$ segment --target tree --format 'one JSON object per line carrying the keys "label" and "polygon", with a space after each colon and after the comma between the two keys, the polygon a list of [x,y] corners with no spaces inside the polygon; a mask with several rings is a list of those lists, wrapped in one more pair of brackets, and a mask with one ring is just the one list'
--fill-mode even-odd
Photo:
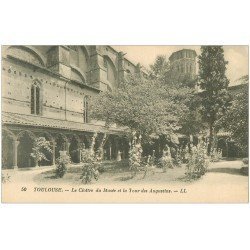
{"label": "tree", "polygon": [[209,139],[208,153],[210,153],[211,148],[213,144],[214,138],[214,132],[215,122],[223,115],[230,105],[230,97],[227,90],[229,83],[229,81],[225,75],[226,71],[226,66],[228,63],[224,58],[224,51],[222,46],[201,46],[201,54],[198,59],[199,67],[199,85],[202,91],[201,95],[202,99],[201,101],[202,107],[202,114],[204,121],[208,123],[209,129]]}
{"label": "tree", "polygon": [[182,117],[180,121],[181,128],[179,132],[179,133],[184,134],[188,136],[192,135],[196,135],[200,132],[205,130],[206,129],[206,125],[204,123],[202,119],[201,110],[201,98],[197,93],[193,92],[192,93],[191,98],[187,98],[186,103],[188,110]]}
{"label": "tree", "polygon": [[92,103],[91,113],[90,114],[93,118],[106,121],[106,124],[110,124],[115,123],[121,126],[129,127],[130,132],[135,131],[142,136],[142,141],[146,140],[154,133],[159,135],[162,134],[170,134],[180,129],[179,122],[181,118],[188,110],[187,106],[181,100],[189,95],[189,90],[187,89],[183,92],[178,91],[178,89],[171,89],[167,86],[156,80],[149,79],[149,80],[137,76],[132,76],[117,89],[112,92],[106,92],[102,93],[95,98]]}
{"label": "tree", "polygon": [[152,79],[157,79],[162,81],[166,83],[168,80],[168,74],[170,69],[169,64],[169,63],[164,55],[158,55],[155,60],[154,64],[150,65],[150,69],[149,74]]}
{"label": "tree", "polygon": [[155,64],[150,65],[150,69],[149,74],[151,78],[156,80],[162,84],[172,92],[172,96],[179,97],[175,100],[182,102],[188,109],[182,115],[178,125],[182,128],[177,132],[187,135],[193,135],[198,133],[206,127],[202,121],[200,113],[200,96],[197,95],[197,91],[194,89],[197,84],[197,77],[193,78],[187,75],[179,82],[172,81],[170,71],[170,63],[166,59],[165,55],[158,55],[154,63]]}
{"label": "tree", "polygon": [[231,136],[231,138],[235,141],[237,146],[241,149],[242,153],[246,155],[248,154],[248,83],[248,76],[245,76],[239,79],[239,80],[241,84],[240,88],[240,92],[238,94],[234,95],[234,100],[232,101],[232,105],[225,114],[216,124],[217,127],[221,129],[221,128],[225,131],[230,132]]}

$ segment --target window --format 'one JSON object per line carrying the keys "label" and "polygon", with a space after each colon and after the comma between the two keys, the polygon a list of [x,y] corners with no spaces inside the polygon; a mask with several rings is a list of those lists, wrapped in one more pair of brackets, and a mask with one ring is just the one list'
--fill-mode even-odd
{"label": "window", "polygon": [[87,96],[85,96],[83,102],[83,119],[84,123],[88,123],[89,121],[88,116],[89,102],[89,97]]}
{"label": "window", "polygon": [[104,67],[107,68],[107,59],[106,58],[102,59],[104,60]]}
{"label": "window", "polygon": [[35,84],[33,84],[31,88],[31,114],[39,115],[41,113],[40,102],[40,90],[39,86],[38,86]]}

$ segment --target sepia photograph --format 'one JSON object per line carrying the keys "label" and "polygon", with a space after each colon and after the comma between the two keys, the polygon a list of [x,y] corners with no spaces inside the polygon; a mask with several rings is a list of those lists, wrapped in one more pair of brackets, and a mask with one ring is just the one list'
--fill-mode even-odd
{"label": "sepia photograph", "polygon": [[250,249],[249,158],[249,9],[249,1],[242,0],[225,2],[216,0],[204,1],[195,0],[183,1],[138,1],[130,0],[119,2],[113,0],[69,1],[12,1],[1,1],[0,30],[1,79],[0,98],[1,122],[0,165],[1,173],[0,196],[0,249],[34,250],[55,249],[75,249],[128,250],[132,249],[173,250]]}
{"label": "sepia photograph", "polygon": [[59,45],[3,45],[1,58],[2,66],[2,153],[2,202],[7,203],[248,203],[249,168],[248,159],[248,98],[249,78],[248,74],[249,47],[242,45],[197,45],[159,46]]}

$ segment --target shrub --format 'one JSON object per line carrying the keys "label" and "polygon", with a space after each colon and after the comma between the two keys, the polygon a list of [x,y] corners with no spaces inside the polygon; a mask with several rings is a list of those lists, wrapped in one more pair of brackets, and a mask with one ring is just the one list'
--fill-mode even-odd
{"label": "shrub", "polygon": [[85,184],[90,183],[91,183],[91,182],[93,178],[97,181],[99,178],[99,172],[97,168],[95,168],[97,167],[91,164],[87,164],[89,165],[83,166],[82,174],[80,178]]}
{"label": "shrub", "polygon": [[173,164],[178,167],[181,167],[182,163],[183,163],[182,160],[181,152],[178,150],[174,159],[173,160]]}
{"label": "shrub", "polygon": [[209,163],[207,155],[207,148],[205,144],[203,143],[201,143],[196,146],[192,146],[190,151],[188,155],[188,162],[186,168],[186,173],[185,173],[188,179],[198,179],[206,173],[207,169]]}
{"label": "shrub", "polygon": [[155,171],[154,170],[156,166],[155,164],[155,160],[153,159],[152,159],[154,155],[154,154],[153,152],[153,156],[149,155],[146,157],[144,157],[143,162],[141,164],[143,165],[143,169],[144,173],[143,178],[144,179],[148,173],[148,172],[152,172],[154,175]]}
{"label": "shrub", "polygon": [[164,149],[163,154],[163,155],[159,160],[159,166],[163,168],[163,172],[166,172],[167,168],[173,168],[173,163],[172,158],[170,152],[171,151],[165,151]]}
{"label": "shrub", "polygon": [[139,170],[140,167],[142,163],[142,148],[140,140],[141,139],[140,136],[137,138],[135,133],[131,134],[133,135],[132,143],[130,144],[129,157],[129,169],[130,169],[132,173],[132,177],[134,177]]}
{"label": "shrub", "polygon": [[187,163],[188,162],[189,154],[189,150],[188,146],[185,146],[185,147],[181,149],[180,154],[180,158],[182,163]]}
{"label": "shrub", "polygon": [[242,161],[242,166],[241,171],[243,175],[248,175],[249,171],[248,160],[248,158],[244,158]]}
{"label": "shrub", "polygon": [[56,176],[60,178],[62,178],[65,174],[67,171],[67,166],[71,161],[69,156],[65,154],[66,155],[61,155],[59,156],[61,157],[57,158],[56,163]]}
{"label": "shrub", "polygon": [[217,162],[221,160],[222,158],[222,150],[220,149],[213,148],[210,153],[210,161],[213,162]]}
{"label": "shrub", "polygon": [[52,153],[52,151],[51,146],[49,141],[48,141],[43,137],[38,137],[34,142],[34,144],[32,150],[31,157],[33,157],[37,165],[40,165],[40,163],[42,160],[49,161],[46,157],[44,153],[44,151],[46,151],[50,153]]}
{"label": "shrub", "polygon": [[99,178],[99,173],[100,163],[101,159],[97,153],[96,155],[94,151],[91,147],[90,149],[81,149],[81,157],[83,164],[84,162],[82,169],[82,173],[80,177],[84,183],[86,184],[91,182],[93,178],[97,181]]}
{"label": "shrub", "polygon": [[99,178],[99,173],[98,169],[100,166],[100,162],[102,161],[103,151],[102,147],[98,148],[97,152],[94,151],[94,148],[96,143],[97,133],[94,133],[90,147],[89,149],[84,148],[80,150],[81,155],[81,159],[84,164],[83,165],[82,169],[82,173],[80,177],[84,183],[86,184],[91,182],[93,178],[97,181]]}
{"label": "shrub", "polygon": [[248,165],[248,161],[249,162],[248,158],[243,158],[242,161],[244,165]]}

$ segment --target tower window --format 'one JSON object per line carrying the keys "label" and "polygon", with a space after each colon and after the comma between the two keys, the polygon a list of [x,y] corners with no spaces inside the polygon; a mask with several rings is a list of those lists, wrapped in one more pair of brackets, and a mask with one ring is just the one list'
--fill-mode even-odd
{"label": "tower window", "polygon": [[39,115],[41,112],[40,91],[39,85],[38,87],[36,84],[33,84],[31,88],[31,114]]}

